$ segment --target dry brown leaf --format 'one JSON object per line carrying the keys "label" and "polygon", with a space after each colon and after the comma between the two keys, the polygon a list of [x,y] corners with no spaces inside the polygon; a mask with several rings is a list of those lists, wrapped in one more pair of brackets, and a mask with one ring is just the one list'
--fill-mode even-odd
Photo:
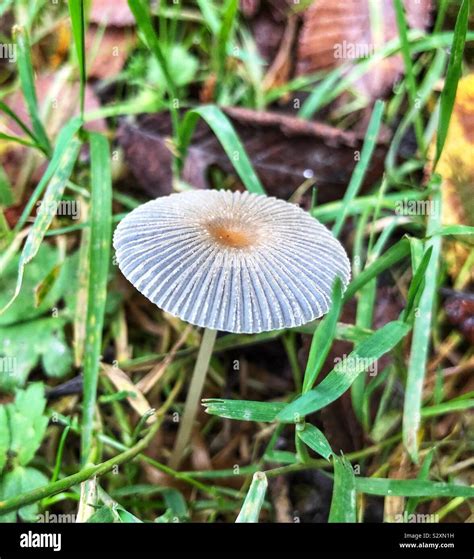
{"label": "dry brown leaf", "polygon": [[[356,154],[361,150],[362,138],[356,133],[343,131],[321,123],[303,120],[290,115],[274,112],[257,111],[241,108],[229,107],[224,109],[232,121],[237,133],[241,139],[256,171],[268,193],[287,200],[306,179],[313,178],[318,188],[318,202],[322,203],[342,197],[356,163]],[[169,116],[162,114],[145,116],[136,126],[124,121],[120,127],[117,138],[124,151],[125,161],[143,190],[152,197],[169,194],[172,189],[170,140],[171,130]],[[182,179],[197,188],[209,188],[208,174],[210,168],[217,167],[227,174],[235,174],[233,167],[217,139],[204,122],[199,121],[186,157]],[[381,137],[368,171],[365,184],[371,184],[383,173],[383,162],[386,151],[386,137]]]}
{"label": "dry brown leaf", "polygon": [[[314,2],[303,14],[303,25],[299,39],[296,71],[297,75],[312,73],[324,69],[328,70],[341,65],[349,60],[354,60],[372,53],[398,35],[394,9],[392,0],[376,0],[377,3],[372,5],[380,10],[381,28],[379,32],[371,25],[371,0],[331,0],[331,2]],[[370,99],[378,98],[390,89],[403,71],[403,62],[401,56],[397,55],[381,61],[359,80],[355,86],[360,92]],[[427,29],[431,23],[432,0],[404,0],[408,23],[411,28],[422,30]]]}
{"label": "dry brown leaf", "polygon": [[187,325],[182,334],[175,344],[167,354],[164,360],[153,367],[150,372],[139,381],[136,386],[140,390],[147,395],[150,391],[165,373],[168,366],[173,361],[177,351],[183,346],[192,330],[192,325]]}
{"label": "dry brown leaf", "polygon": [[[134,396],[128,396],[127,400],[133,409],[137,412],[140,417],[144,416],[152,407],[143,394],[131,380],[127,374],[117,367],[103,363],[102,368],[103,372],[112,383],[118,391],[124,391],[131,392]],[[149,425],[154,422],[156,418],[155,415],[151,415],[146,421]]]}
{"label": "dry brown leaf", "polygon": [[93,0],[89,15],[89,22],[101,25],[117,27],[123,27],[135,25],[135,19],[129,7],[127,0]]}
{"label": "dry brown leaf", "polygon": [[130,29],[109,27],[102,33],[101,29],[95,25],[88,28],[85,38],[86,51],[91,54],[93,60],[88,59],[88,76],[93,78],[102,79],[114,77],[122,70],[130,50],[134,43],[134,34]]}

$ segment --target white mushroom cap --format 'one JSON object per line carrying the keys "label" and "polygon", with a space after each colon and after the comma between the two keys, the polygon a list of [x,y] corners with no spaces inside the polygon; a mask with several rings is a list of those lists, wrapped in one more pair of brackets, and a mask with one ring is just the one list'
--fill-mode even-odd
{"label": "white mushroom cap", "polygon": [[135,209],[120,222],[114,234],[114,244],[119,266],[123,274],[138,290],[159,307],[189,323],[207,328],[236,333],[254,333],[298,326],[320,317],[329,310],[333,280],[339,276],[345,289],[350,277],[350,264],[344,249],[328,229],[296,205],[271,197],[244,192],[203,190],[173,194],[150,201]]}

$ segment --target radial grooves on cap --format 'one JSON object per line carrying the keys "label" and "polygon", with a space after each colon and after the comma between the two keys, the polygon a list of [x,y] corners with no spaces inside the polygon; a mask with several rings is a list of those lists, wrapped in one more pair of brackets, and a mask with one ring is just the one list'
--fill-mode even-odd
{"label": "radial grooves on cap", "polygon": [[345,288],[350,278],[350,264],[342,246],[325,227],[297,206],[280,200],[246,192],[214,191],[192,191],[156,199],[132,211],[117,227],[114,237],[114,244],[120,269],[134,286],[160,308],[192,324],[218,330],[239,333],[252,333],[299,326],[323,315],[329,308],[333,281],[337,275]]}

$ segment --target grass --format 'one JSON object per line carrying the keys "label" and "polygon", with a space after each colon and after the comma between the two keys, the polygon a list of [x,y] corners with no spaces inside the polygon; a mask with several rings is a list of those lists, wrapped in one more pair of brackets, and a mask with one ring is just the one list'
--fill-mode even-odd
{"label": "grass", "polygon": [[330,512],[329,515],[329,522],[356,522],[356,479],[351,464],[344,459],[334,456],[334,485]]}
{"label": "grass", "polygon": [[417,106],[418,90],[413,69],[412,56],[410,50],[410,44],[408,38],[408,28],[403,5],[401,0],[395,0],[394,5],[399,36],[401,44],[401,52],[405,66],[406,84],[410,106],[414,114],[414,126],[418,147],[423,155],[425,151],[425,143],[423,133],[424,128],[420,112],[416,110]]}
{"label": "grass", "polygon": [[436,152],[434,160],[434,170],[435,170],[441,155],[446,140],[450,119],[454,104],[458,83],[462,73],[462,64],[464,48],[468,28],[469,8],[469,4],[468,0],[463,0],[456,22],[451,50],[451,55],[446,76],[446,82],[441,95],[440,104],[440,112],[438,130],[436,142]]}
{"label": "grass", "polygon": [[[316,471],[333,480],[332,497],[325,504],[328,522],[361,522],[369,513],[367,497],[404,497],[406,515],[429,510],[440,520],[465,521],[471,517],[474,491],[468,471],[470,448],[468,415],[474,404],[464,373],[472,365],[472,349],[458,336],[454,350],[449,344],[453,332],[440,307],[439,286],[470,289],[466,264],[456,280],[450,280],[448,258],[454,246],[472,247],[473,224],[443,224],[441,211],[442,179],[435,172],[447,140],[459,80],[466,67],[464,53],[474,34],[468,30],[469,1],[462,1],[452,30],[446,23],[448,3],[443,1],[430,37],[408,29],[401,0],[394,3],[399,36],[363,60],[310,76],[300,76],[266,91],[256,77],[263,69],[244,61],[254,46],[250,34],[241,33],[242,20],[237,1],[199,2],[190,12],[179,6],[154,12],[146,1],[129,1],[142,42],[137,42],[120,77],[112,79],[114,102],[90,113],[85,100],[87,11],[82,1],[68,3],[75,55],[59,63],[78,78],[79,104],[54,135],[36,90],[37,46],[47,30],[43,19],[33,17],[31,26],[19,20],[14,37],[19,60],[9,89],[1,92],[0,111],[6,123],[17,125],[23,135],[1,132],[9,147],[21,145],[45,163],[40,180],[31,180],[11,227],[7,219],[18,191],[16,183],[0,175],[1,281],[10,295],[1,303],[0,326],[4,338],[18,344],[35,320],[56,318],[62,327],[46,340],[30,342],[46,360],[63,341],[73,357],[65,372],[51,374],[39,357],[30,368],[26,385],[39,425],[50,419],[46,435],[38,428],[37,441],[20,449],[28,459],[16,464],[8,438],[0,436],[0,520],[33,504],[39,510],[77,510],[81,484],[97,478],[98,509],[88,520],[112,519],[123,522],[223,521],[248,523],[276,519],[274,495],[268,492],[268,480],[282,476],[286,483],[307,483],[299,472]],[[211,168],[208,176],[213,185],[242,186],[252,193],[266,194],[251,159],[259,156],[246,148],[221,106],[228,102],[275,111],[290,92],[302,90],[308,94],[297,116],[308,120],[342,94],[349,95],[357,80],[393,53],[400,53],[406,68],[396,95],[374,102],[360,156],[345,191],[337,200],[311,205],[311,214],[330,227],[353,257],[353,278],[344,294],[338,282],[333,287],[332,306],[324,318],[293,330],[244,335],[205,333],[201,341],[196,332],[133,295],[120,282],[111,250],[112,227],[143,199],[132,187],[124,191],[116,157],[115,118],[156,110],[169,114],[172,127],[167,143],[173,156],[173,187],[183,188],[181,176],[199,118],[209,126],[234,168],[231,178]],[[363,436],[355,450],[342,454],[337,434],[323,419],[344,397]],[[66,411],[52,398],[46,408],[45,391],[75,377],[83,371],[83,395]],[[130,385],[155,409],[137,417],[131,391],[116,388],[102,372],[101,361],[128,375]],[[200,63],[192,83],[183,84],[167,53],[177,44]],[[382,177],[365,184],[382,126],[393,130]],[[378,323],[381,287],[390,289],[402,302],[394,317]],[[28,465],[40,475],[21,491],[11,492],[7,481]],[[400,203],[433,201],[436,211],[430,215],[400,216]],[[83,211],[77,222],[47,209],[66,201],[77,201]],[[357,105],[348,103],[327,117],[340,128],[348,115],[358,120]],[[193,89],[215,78],[214,103],[200,103]],[[3,398],[21,408],[23,385],[0,386]],[[157,62],[165,82],[155,90],[146,82],[151,57]],[[408,134],[414,132],[419,150],[402,163],[399,158]],[[11,90],[22,95],[28,116],[26,120],[8,104]],[[110,117],[108,133],[87,132],[82,124]],[[153,381],[144,395],[140,393],[140,379],[153,369]],[[34,271],[48,249],[54,257],[44,270]],[[192,457],[191,470],[178,471],[189,448]],[[0,345],[2,367],[10,357],[7,345]],[[207,398],[202,401],[205,414],[195,415],[203,389]],[[12,424],[21,433],[23,410]],[[338,349],[340,342],[351,345],[346,355]],[[354,301],[355,321],[346,314]],[[188,381],[196,359],[198,374]],[[0,406],[0,424],[6,418],[4,405]],[[150,481],[159,473],[163,486]],[[185,434],[176,436],[178,422]],[[199,426],[189,445],[191,430]]]}
{"label": "grass", "polygon": [[265,194],[264,188],[255,172],[242,144],[227,116],[217,106],[211,105],[207,105],[191,110],[187,112],[182,124],[180,131],[180,153],[184,156],[193,134],[198,118],[203,118],[216,135],[242,181],[248,191],[260,194]]}
{"label": "grass", "polygon": [[70,0],[68,5],[71,20],[71,24],[76,50],[77,59],[79,68],[80,82],[80,110],[81,118],[84,119],[85,97],[85,90],[87,77],[86,72],[85,32],[86,27],[84,1],[80,0],[76,1]]}
{"label": "grass", "polygon": [[342,201],[342,207],[339,213],[332,230],[335,236],[339,235],[344,224],[347,213],[346,208],[357,195],[360,189],[369,165],[376,143],[382,120],[384,105],[379,99],[375,104],[367,130],[366,136],[359,159],[355,167],[350,181]]}
{"label": "grass", "polygon": [[[430,259],[424,275],[424,287],[418,304],[419,314],[415,319],[413,329],[412,349],[408,368],[403,420],[403,436],[405,445],[413,460],[418,461],[418,445],[417,436],[420,423],[420,415],[424,375],[425,375],[433,313],[433,309],[435,302],[439,260],[441,248],[441,237],[434,237],[427,242],[426,249],[431,250]],[[436,209],[427,226],[427,236],[439,228],[441,219],[441,198],[439,178],[435,176],[434,180],[436,181],[438,188],[433,197]]]}
{"label": "grass", "polygon": [[258,522],[260,512],[263,504],[268,483],[265,474],[262,472],[256,472],[253,476],[252,482],[248,492],[243,503],[242,508],[236,520],[237,523],[247,523]]}
{"label": "grass", "polygon": [[31,48],[27,31],[21,28],[15,28],[14,33],[18,59],[18,69],[22,90],[28,110],[32,125],[35,141],[46,154],[50,151],[50,143],[39,114],[38,109],[38,103],[31,59]]}
{"label": "grass", "polygon": [[90,135],[91,165],[91,210],[88,271],[87,283],[88,287],[85,346],[84,355],[84,391],[81,446],[82,463],[87,464],[90,460],[93,436],[96,399],[102,342],[102,334],[104,319],[110,258],[111,233],[112,227],[111,219],[112,207],[112,186],[110,164],[110,153],[108,143],[105,137],[95,133]]}
{"label": "grass", "polygon": [[19,294],[21,289],[24,271],[25,266],[32,260],[37,253],[40,247],[45,234],[53,219],[54,214],[51,208],[55,207],[58,202],[62,197],[65,187],[66,182],[69,178],[77,157],[80,145],[78,140],[72,139],[67,148],[58,162],[57,167],[45,191],[41,206],[33,225],[27,236],[21,255],[18,270],[18,276],[16,286],[13,295],[5,306],[1,309],[1,313],[7,310]]}

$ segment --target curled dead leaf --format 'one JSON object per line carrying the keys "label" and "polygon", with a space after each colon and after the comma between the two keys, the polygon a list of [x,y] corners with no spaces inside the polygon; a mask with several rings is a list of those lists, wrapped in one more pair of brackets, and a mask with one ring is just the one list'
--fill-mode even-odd
{"label": "curled dead leaf", "polygon": [[[232,121],[236,131],[242,141],[256,171],[269,194],[288,199],[305,180],[312,179],[318,188],[318,201],[322,203],[340,198],[344,192],[360,153],[362,138],[355,133],[340,130],[322,123],[307,121],[286,114],[231,107],[223,109]],[[171,132],[169,117],[164,114],[144,116],[136,125],[124,120],[118,131],[118,140],[124,151],[125,160],[142,189],[151,197],[169,194],[172,188],[171,179],[171,153],[169,139]],[[185,160],[182,179],[197,188],[206,188],[210,186],[208,176],[210,169],[216,167],[228,174],[235,174],[232,165],[217,139],[204,122],[199,121]],[[366,177],[366,184],[370,184],[381,176],[386,148],[386,137],[381,136]]]}

